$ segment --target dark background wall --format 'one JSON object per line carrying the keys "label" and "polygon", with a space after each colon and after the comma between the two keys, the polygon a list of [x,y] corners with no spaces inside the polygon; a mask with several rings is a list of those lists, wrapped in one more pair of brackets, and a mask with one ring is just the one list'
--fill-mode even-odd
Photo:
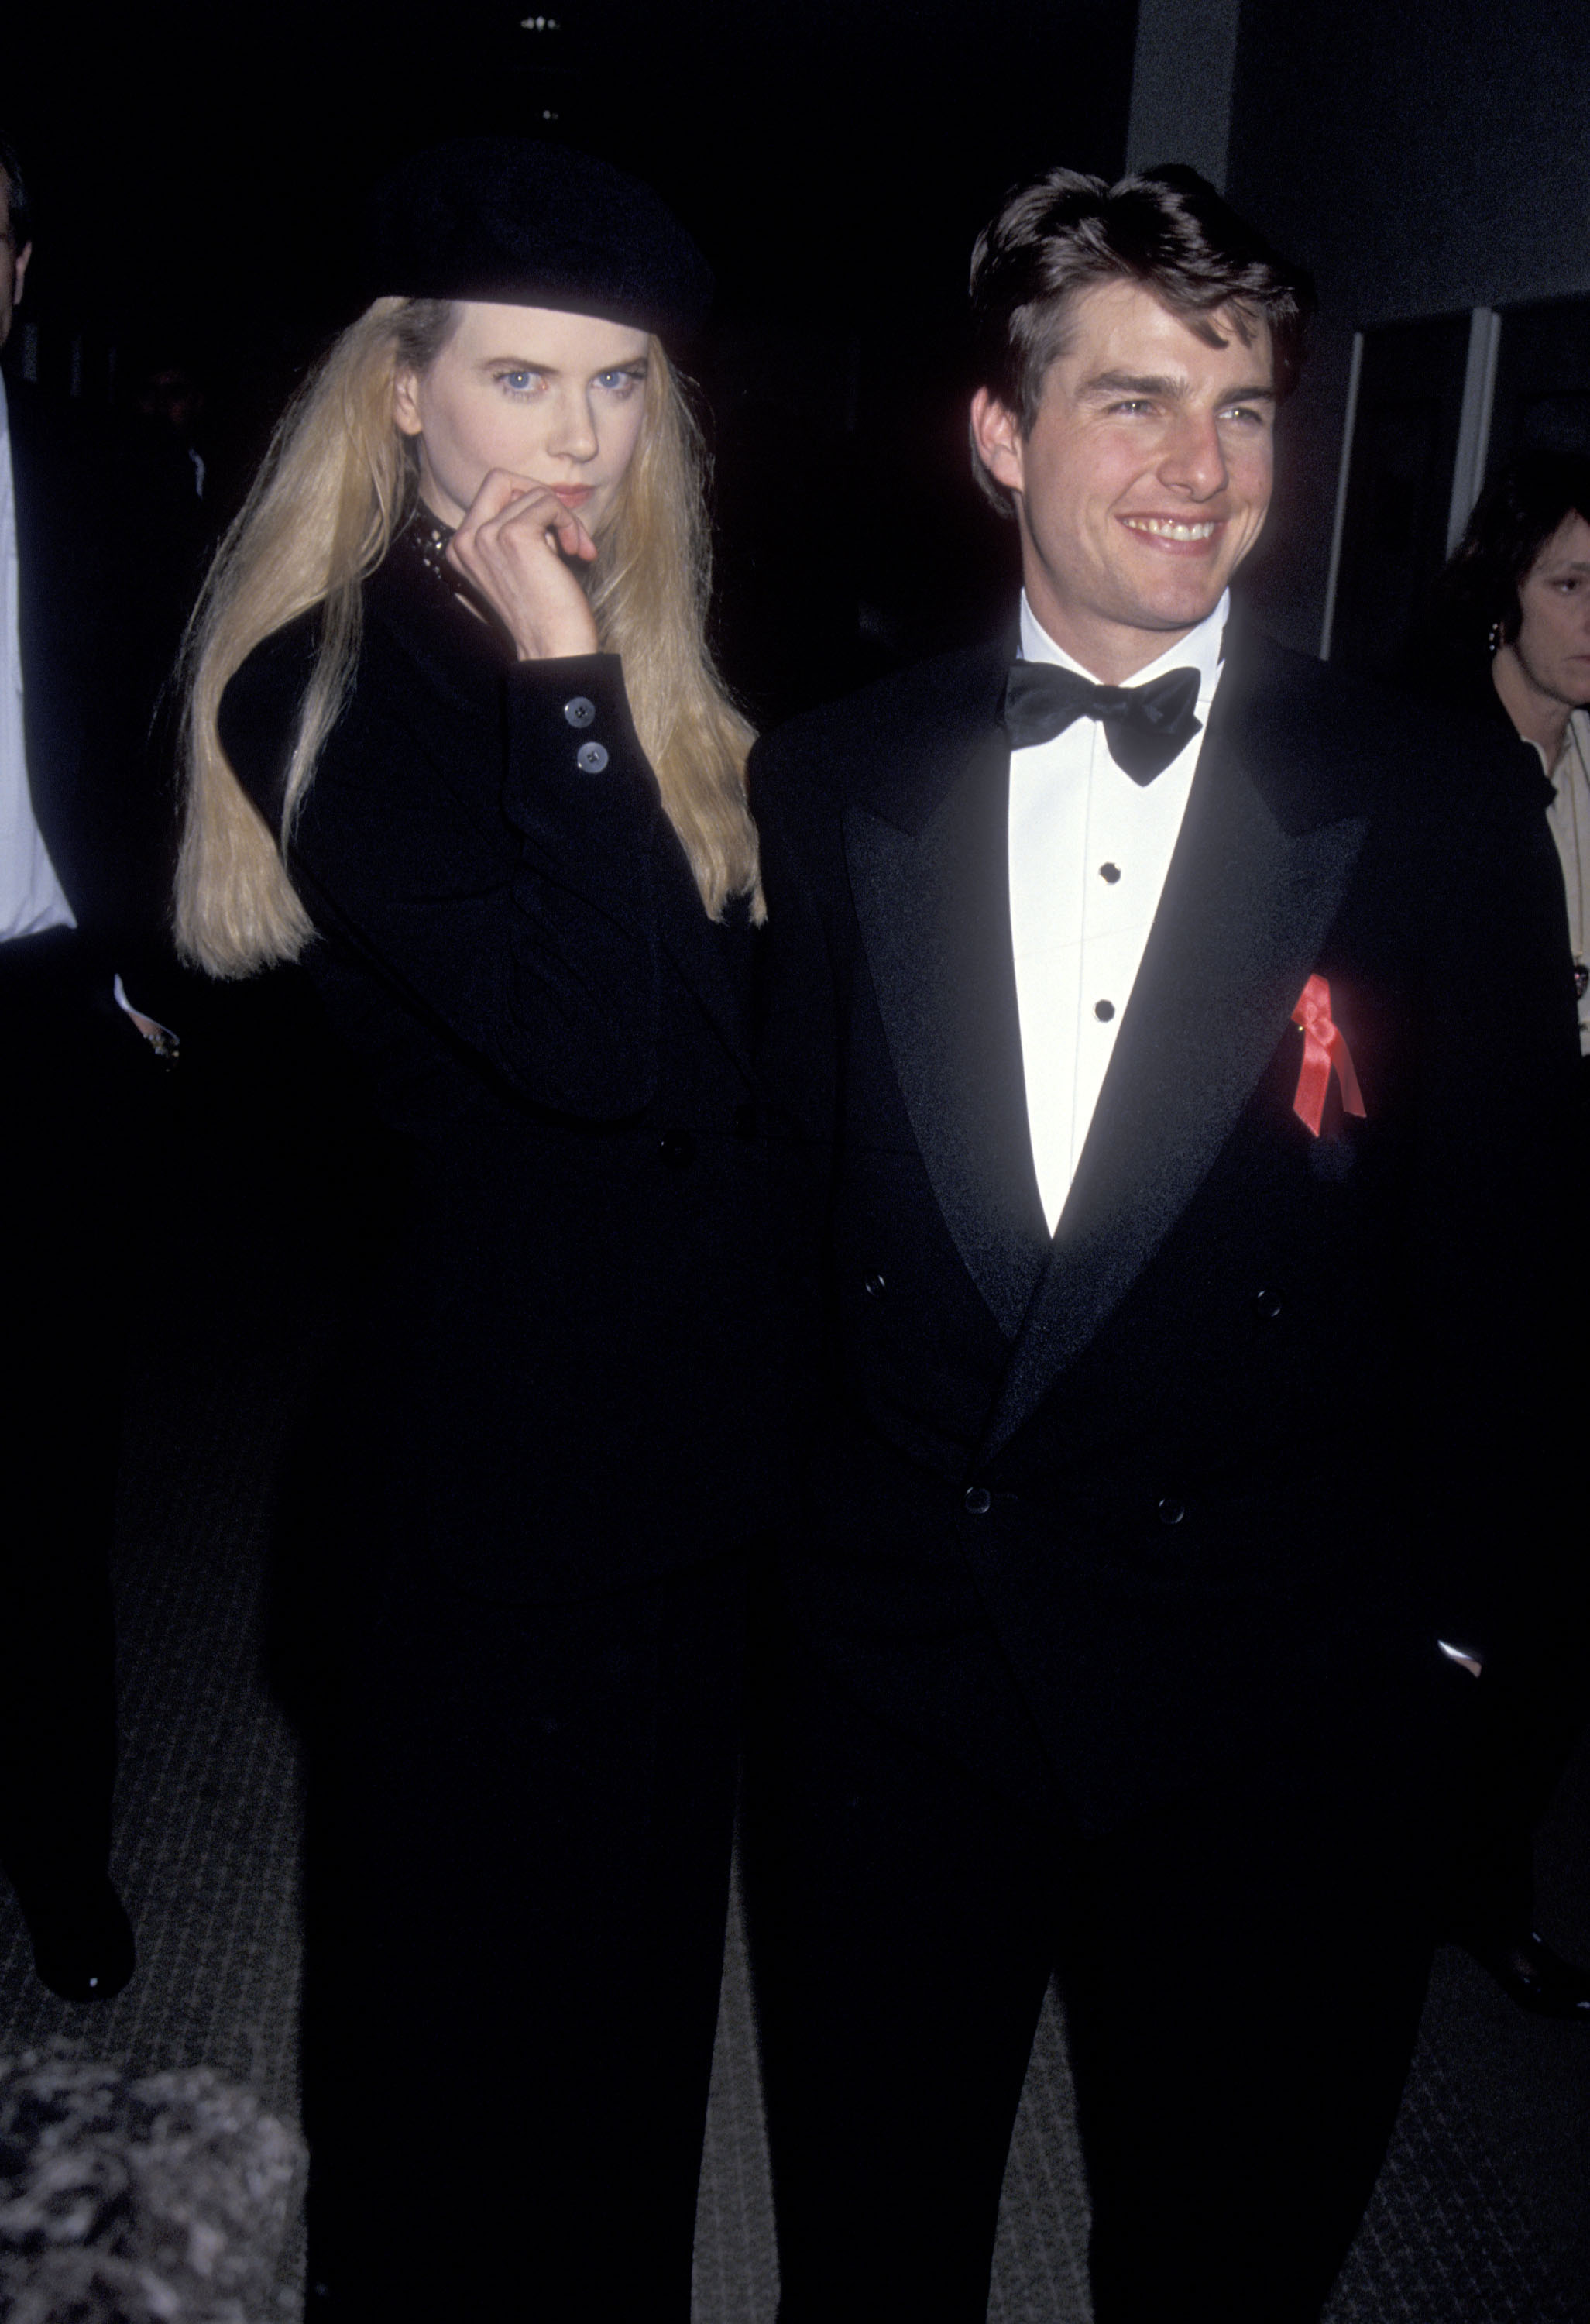
{"label": "dark background wall", "polygon": [[1284,417],[1283,484],[1249,583],[1277,632],[1310,651],[1319,644],[1353,331],[1396,321],[1590,293],[1590,11],[1575,0],[1505,11],[1464,0],[808,0],[801,6],[733,0],[281,0],[268,13],[174,0],[160,10],[77,14],[34,6],[9,42],[1,111],[32,163],[41,234],[27,308],[40,371],[93,397],[126,396],[138,372],[179,355],[204,370],[215,512],[234,493],[286,391],[345,312],[361,192],[380,168],[415,145],[473,128],[528,130],[585,145],[656,180],[694,226],[720,273],[719,317],[697,359],[717,456],[723,658],[763,717],[995,618],[1007,597],[1011,540],[968,481],[958,326],[971,236],[1005,184],[1055,158],[1109,175],[1132,161],[1190,159],[1319,277],[1322,311],[1306,387]]}
{"label": "dark background wall", "polygon": [[1397,321],[1590,293],[1590,12],[1580,0],[1532,0],[1531,6],[1501,8],[1481,0],[1242,0],[1232,93],[1227,189],[1233,201],[1316,272],[1322,305],[1309,380],[1290,417],[1291,470],[1263,569],[1272,621],[1291,643],[1317,648],[1323,610],[1352,333]]}
{"label": "dark background wall", "polygon": [[1227,188],[1235,199],[1262,206],[1278,237],[1314,265],[1326,307],[1359,325],[1501,301],[1582,293],[1590,287],[1590,183],[1585,134],[1590,87],[1590,13],[1579,0],[1533,0],[1528,7],[1498,7],[1488,0],[1243,0]]}
{"label": "dark background wall", "polygon": [[568,140],[654,180],[697,233],[720,278],[717,318],[694,359],[715,437],[723,659],[756,713],[767,717],[997,613],[1007,594],[1011,539],[970,484],[958,337],[968,259],[975,230],[1012,179],[1057,156],[1112,176],[1123,166],[1135,13],[1115,0],[1005,0],[979,11],[938,0],[821,0],[764,7],[721,0],[281,0],[267,13],[178,0],[106,23],[86,71],[81,20],[33,7],[0,102],[35,177],[40,236],[28,301],[41,371],[104,396],[114,348],[117,394],[161,355],[186,355],[207,370],[208,449],[220,502],[235,493],[272,414],[319,342],[348,313],[359,203],[372,177],[406,150],[471,130],[514,130]]}

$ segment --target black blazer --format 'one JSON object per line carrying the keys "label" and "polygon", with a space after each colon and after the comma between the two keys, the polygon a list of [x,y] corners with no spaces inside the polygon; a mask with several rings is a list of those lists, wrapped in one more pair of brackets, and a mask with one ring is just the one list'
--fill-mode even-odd
{"label": "black blazer", "polygon": [[[807,1172],[790,1120],[763,1100],[752,1053],[772,1001],[763,937],[736,905],[724,926],[709,922],[630,724],[620,664],[611,656],[521,665],[401,541],[365,588],[365,633],[354,683],[291,837],[290,868],[320,932],[307,964],[406,1157],[406,1193],[369,1318],[356,1460],[369,1462],[379,1556],[418,1555],[468,1588],[506,1600],[583,1597],[738,1547],[767,1525],[788,1487],[785,1444]],[[233,764],[273,826],[312,638],[308,618],[266,641],[226,689],[221,734]]]}
{"label": "black blazer", "polygon": [[[942,1728],[947,1707],[977,1695],[970,1641],[989,1625],[1082,1821],[1100,1827],[1350,1700],[1372,1667],[1396,1685],[1446,1637],[1497,1643],[1514,1614],[1511,1582],[1540,1543],[1516,1507],[1520,1423],[1541,1390],[1541,1327],[1561,1289],[1554,1231],[1573,1102],[1573,1022],[1561,963],[1561,894],[1535,783],[1511,752],[1256,638],[1234,638],[1162,903],[1065,1213],[1051,1242],[1031,1159],[1009,927],[1002,649],[950,656],[797,722],[758,746],[752,799],[799,871],[772,910],[827,954],[822,1007],[839,1139],[832,1258],[834,1391],[806,1517],[786,1559],[796,1616],[842,1676],[909,1726]],[[1325,975],[1368,1107],[1362,1122],[1344,1114],[1334,1082],[1319,1138],[1293,1113],[1302,1038],[1291,1015],[1310,974]]]}
{"label": "black blazer", "polygon": [[53,402],[28,383],[7,378],[5,384],[15,501],[25,742],[34,814],[85,941],[106,962],[135,976],[152,955],[161,953],[174,827],[172,790],[151,729],[157,701],[178,646],[184,614],[185,554],[161,503],[113,431],[74,405]]}

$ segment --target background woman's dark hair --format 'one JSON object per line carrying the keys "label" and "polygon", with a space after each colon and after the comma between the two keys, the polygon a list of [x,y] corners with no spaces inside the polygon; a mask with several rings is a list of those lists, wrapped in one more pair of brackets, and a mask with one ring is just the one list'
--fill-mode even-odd
{"label": "background woman's dark hair", "polygon": [[14,248],[20,251],[29,244],[32,236],[32,207],[17,151],[8,138],[0,133],[0,168],[8,181],[9,229]]}
{"label": "background woman's dark hair", "polygon": [[1449,659],[1482,665],[1496,643],[1515,641],[1522,619],[1519,586],[1565,520],[1576,512],[1590,522],[1590,455],[1538,450],[1518,455],[1488,485],[1476,503],[1463,540],[1443,574],[1437,595],[1436,626],[1442,650]]}
{"label": "background woman's dark hair", "polygon": [[[1101,179],[1057,167],[1011,191],[974,246],[970,286],[976,378],[1030,431],[1035,422],[1047,369],[1066,346],[1075,294],[1112,279],[1135,282],[1152,293],[1211,346],[1226,344],[1209,318],[1220,308],[1229,309],[1239,331],[1263,321],[1271,333],[1276,392],[1282,399],[1295,386],[1301,361],[1304,327],[1313,304],[1312,283],[1241,220],[1209,183],[1189,167],[1167,165],[1109,186]],[[979,483],[997,506],[1008,513],[1011,499],[973,457]]]}

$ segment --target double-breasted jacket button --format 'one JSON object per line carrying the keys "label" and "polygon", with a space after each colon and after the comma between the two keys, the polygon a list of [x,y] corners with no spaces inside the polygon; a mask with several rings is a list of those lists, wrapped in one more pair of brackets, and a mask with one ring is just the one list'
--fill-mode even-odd
{"label": "double-breasted jacket button", "polygon": [[609,764],[609,753],[600,742],[587,741],[577,752],[577,764],[582,772],[593,775],[602,773]]}
{"label": "double-breasted jacket button", "polygon": [[987,1514],[991,1508],[992,1497],[990,1491],[985,1487],[974,1485],[967,1488],[964,1496],[964,1506],[968,1513],[977,1516]]}
{"label": "double-breasted jacket button", "polygon": [[1257,1318],[1267,1322],[1278,1319],[1282,1312],[1282,1301],[1280,1294],[1273,1289],[1263,1288],[1254,1295],[1253,1306]]}
{"label": "double-breasted jacket button", "polygon": [[886,1280],[882,1274],[875,1270],[869,1273],[864,1279],[864,1290],[870,1298],[878,1299],[882,1297],[886,1291]]}
{"label": "double-breasted jacket button", "polygon": [[671,1167],[678,1168],[686,1166],[694,1159],[696,1149],[694,1138],[687,1129],[671,1128],[663,1130],[658,1137],[658,1149],[665,1163]]}
{"label": "double-breasted jacket button", "polygon": [[1182,1521],[1186,1514],[1185,1503],[1172,1496],[1166,1496],[1160,1499],[1157,1504],[1157,1514],[1161,1524],[1169,1526],[1178,1525]]}
{"label": "double-breasted jacket button", "polygon": [[595,718],[595,706],[591,699],[583,696],[574,696],[564,706],[564,716],[569,724],[577,729],[587,728]]}
{"label": "double-breasted jacket button", "polygon": [[747,1139],[755,1135],[758,1120],[758,1110],[755,1102],[740,1101],[735,1107],[732,1117],[732,1126],[737,1136]]}

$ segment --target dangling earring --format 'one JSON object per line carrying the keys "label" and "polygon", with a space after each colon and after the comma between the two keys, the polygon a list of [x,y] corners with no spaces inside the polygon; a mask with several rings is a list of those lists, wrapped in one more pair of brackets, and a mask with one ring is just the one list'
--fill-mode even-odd
{"label": "dangling earring", "polygon": [[1487,639],[1488,650],[1492,658],[1495,657],[1504,641],[1503,624],[1499,618],[1490,625]]}

